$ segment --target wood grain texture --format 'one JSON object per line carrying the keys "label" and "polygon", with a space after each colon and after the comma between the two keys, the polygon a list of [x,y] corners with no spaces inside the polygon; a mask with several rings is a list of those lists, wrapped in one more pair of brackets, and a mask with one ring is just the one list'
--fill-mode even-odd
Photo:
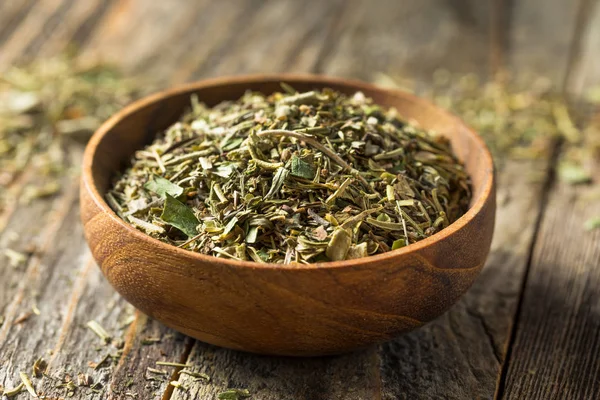
{"label": "wood grain texture", "polygon": [[[53,202],[45,202],[44,213],[48,213],[48,225],[40,227],[35,220],[29,222],[29,228],[37,226],[41,231],[39,249],[18,272],[6,274],[6,283],[11,286],[2,289],[2,297],[6,296],[9,302],[2,306],[6,321],[0,329],[0,351],[2,355],[0,362],[0,377],[4,386],[15,387],[20,380],[17,372],[29,370],[36,359],[45,355],[60,324],[60,320],[57,316],[58,309],[51,306],[63,301],[64,291],[54,290],[59,287],[68,287],[69,276],[56,270],[56,266],[83,249],[84,242],[79,239],[79,248],[73,238],[59,233],[70,223],[74,227],[78,217],[75,205],[76,201],[76,185],[71,185],[62,196],[56,200],[54,210],[48,206]],[[41,315],[36,315],[33,310],[34,305],[39,309]],[[29,212],[36,209],[29,206]],[[24,236],[25,240],[33,237]],[[70,243],[74,248],[67,248]]]}
{"label": "wood grain texture", "polygon": [[452,2],[440,0],[412,1],[397,2],[392,0],[372,2],[356,1],[346,6],[343,24],[339,24],[330,53],[322,55],[326,58],[319,64],[319,71],[337,75],[372,80],[376,73],[381,72],[429,81],[433,72],[440,67],[456,72],[472,72],[485,77],[489,72],[490,2],[485,2],[465,0]]}
{"label": "wood grain texture", "polygon": [[[598,378],[600,370],[600,299],[597,294],[600,283],[600,230],[589,232],[584,229],[584,223],[588,218],[600,216],[600,206],[597,187],[574,187],[559,183],[552,191],[536,242],[520,314],[516,326],[516,335],[511,354],[506,382],[505,397],[510,399],[533,398],[556,399],[590,399],[600,397],[600,382]],[[597,166],[594,176],[600,171]]]}
{"label": "wood grain texture", "polygon": [[5,1],[0,4],[0,45],[3,45],[7,38],[11,36],[14,31],[35,4],[37,0],[30,0],[26,1]]}
{"label": "wood grain texture", "polygon": [[[110,7],[99,21],[83,53],[93,53],[110,62],[115,62],[127,71],[133,70],[140,61],[147,60],[153,56],[164,52],[164,59],[169,59],[168,45],[176,50],[180,47],[175,38],[171,36],[173,32],[179,31],[181,25],[185,23],[189,25],[195,21],[190,21],[189,15],[195,15],[205,7],[207,2],[193,2],[182,0],[151,2],[140,0],[126,0],[112,2]],[[202,38],[194,37],[198,42]],[[157,61],[162,61],[160,57]]]}
{"label": "wood grain texture", "polygon": [[212,56],[218,57],[218,61],[209,59],[199,65],[185,80],[244,73],[303,72],[311,72],[315,63],[335,13],[340,11],[341,2],[312,0],[301,2],[287,0],[266,4],[251,3],[251,11],[258,14],[247,23],[245,18],[239,21],[240,31]]}
{"label": "wood grain texture", "polygon": [[[194,342],[193,339],[173,330],[137,311],[136,312],[135,328],[127,335],[131,338],[127,345],[125,355],[119,363],[111,378],[111,390],[114,394],[112,398],[118,399],[126,392],[136,393],[138,397],[142,399],[163,398],[172,388],[167,384],[172,380],[178,380],[177,372],[179,368],[168,367],[157,365],[157,361],[176,362],[184,362]],[[164,375],[149,372],[148,367],[166,372]],[[153,341],[159,339],[158,343]],[[119,300],[124,303],[123,299]]]}
{"label": "wood grain texture", "polygon": [[582,2],[579,13],[580,19],[578,42],[574,44],[573,57],[570,70],[565,83],[567,92],[571,94],[574,99],[580,96],[586,96],[588,91],[592,88],[600,86],[600,52],[597,50],[600,49],[600,0],[586,0]]}
{"label": "wood grain texture", "polygon": [[379,392],[378,360],[373,357],[375,353],[369,349],[339,356],[312,358],[290,358],[261,356],[227,350],[197,341],[187,362],[193,366],[186,369],[207,374],[211,381],[194,381],[191,376],[181,375],[179,381],[188,389],[184,390],[176,389],[173,393],[172,400],[210,399],[229,388],[248,389],[254,399],[269,400],[292,399],[315,400],[344,400],[351,399],[370,400],[378,398]]}
{"label": "wood grain texture", "polygon": [[60,13],[61,6],[68,5],[70,0],[45,0],[39,2],[25,15],[16,28],[2,45],[2,50],[0,53],[0,70],[5,69],[13,63],[17,62],[23,54],[24,49],[34,41],[38,36],[40,32],[40,27],[52,18],[56,13]]}
{"label": "wood grain texture", "polygon": [[38,39],[28,45],[24,52],[25,56],[30,56],[34,55],[38,58],[48,57],[64,51],[67,46],[74,45],[73,38],[77,32],[94,14],[99,9],[101,9],[106,0],[89,0],[87,1],[76,1],[72,3],[65,9],[63,13],[53,17],[53,21],[45,24],[45,27],[40,34]]}

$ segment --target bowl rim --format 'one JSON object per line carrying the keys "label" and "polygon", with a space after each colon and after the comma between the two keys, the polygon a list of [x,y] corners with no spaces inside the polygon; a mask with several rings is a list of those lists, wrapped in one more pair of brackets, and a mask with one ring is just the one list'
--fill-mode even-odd
{"label": "bowl rim", "polygon": [[[447,238],[471,222],[482,210],[494,192],[495,182],[495,168],[492,156],[486,144],[478,133],[457,116],[427,100],[404,91],[375,85],[358,80],[335,77],[319,74],[277,73],[279,74],[253,74],[216,77],[178,85],[143,97],[127,105],[104,122],[94,133],[86,145],[82,163],[81,184],[97,207],[130,234],[138,238],[149,242],[165,251],[184,257],[190,257],[204,263],[218,263],[232,267],[240,267],[254,269],[284,269],[288,270],[331,269],[360,266],[367,263],[380,262],[419,251]],[[254,261],[241,261],[208,255],[180,248],[154,238],[134,228],[119,217],[108,204],[98,190],[93,179],[93,161],[99,144],[115,125],[138,110],[157,102],[170,97],[211,87],[226,86],[230,84],[257,83],[275,81],[314,83],[323,88],[330,84],[346,86],[358,90],[375,91],[394,96],[403,97],[426,106],[454,120],[471,135],[483,151],[482,162],[488,175],[481,193],[472,203],[467,212],[447,227],[426,238],[402,248],[358,259],[302,264],[259,263]]]}

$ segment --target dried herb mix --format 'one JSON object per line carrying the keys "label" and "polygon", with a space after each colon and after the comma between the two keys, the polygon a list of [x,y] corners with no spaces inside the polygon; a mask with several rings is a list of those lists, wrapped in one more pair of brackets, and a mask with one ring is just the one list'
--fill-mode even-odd
{"label": "dried herb mix", "polygon": [[30,179],[20,198],[25,202],[56,194],[61,188],[60,178],[69,173],[77,173],[74,167],[81,161],[73,156],[73,148],[81,145],[103,121],[130,101],[142,91],[134,82],[123,78],[116,69],[100,63],[77,59],[70,55],[64,54],[53,58],[45,59],[22,66],[13,66],[0,75],[0,212],[15,199],[8,189],[26,172],[38,179]]}
{"label": "dried herb mix", "polygon": [[128,169],[116,179],[106,198],[113,209],[126,221],[141,231],[164,242],[190,250],[219,257],[270,263],[308,263],[358,258],[400,248],[432,235],[450,224],[466,212],[471,197],[469,177],[453,154],[448,140],[402,121],[395,109],[382,108],[359,92],[350,97],[329,89],[299,93],[288,85],[282,84],[285,93],[264,94],[248,92],[237,101],[227,101],[210,108],[192,97],[191,110],[142,150],[136,152]]}

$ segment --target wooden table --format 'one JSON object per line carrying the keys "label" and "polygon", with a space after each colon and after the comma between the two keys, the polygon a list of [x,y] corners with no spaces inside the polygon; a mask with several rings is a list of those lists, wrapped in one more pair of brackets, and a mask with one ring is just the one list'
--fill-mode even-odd
{"label": "wooden table", "polygon": [[[492,252],[479,280],[449,312],[422,328],[382,345],[338,357],[299,359],[263,357],[221,349],[187,338],[136,312],[112,290],[92,261],[79,223],[77,179],[65,179],[60,195],[26,205],[14,204],[0,215],[0,248],[18,234],[17,245],[32,242],[40,249],[22,266],[13,270],[0,260],[0,314],[6,318],[0,329],[0,384],[11,389],[19,383],[19,370],[31,374],[31,365],[41,356],[50,362],[47,374],[60,380],[67,374],[87,373],[102,386],[98,393],[84,387],[76,389],[73,399],[211,399],[227,388],[247,388],[255,399],[473,399],[477,398],[548,399],[600,399],[600,231],[584,232],[583,220],[600,213],[600,201],[589,200],[592,188],[566,186],[555,179],[554,167],[565,146],[557,146],[552,157],[536,161],[510,161],[499,172],[497,227]],[[144,73],[164,86],[211,76],[252,72],[316,72],[372,80],[378,71],[417,80],[425,88],[434,70],[441,67],[457,72],[472,72],[485,79],[505,67],[525,81],[530,73],[544,75],[576,96],[591,85],[600,83],[600,0],[458,0],[306,1],[70,0],[1,0],[0,5],[0,69],[22,59],[51,56],[74,42],[84,53],[96,53],[120,63],[130,73]],[[148,366],[174,372],[173,368],[155,366],[156,360],[196,364],[211,377],[211,382],[185,380],[188,390],[175,389],[165,381],[149,381]],[[98,363],[107,351],[85,325],[91,319],[97,320],[112,334],[124,338],[121,359],[94,370],[87,362]],[[36,389],[52,398],[63,398],[67,391],[51,379],[35,380]],[[33,177],[25,174],[8,189],[17,196]],[[41,311],[20,324],[13,323],[35,305]],[[524,171],[535,171],[544,178],[532,183]],[[145,344],[148,337],[162,337],[160,343]]]}

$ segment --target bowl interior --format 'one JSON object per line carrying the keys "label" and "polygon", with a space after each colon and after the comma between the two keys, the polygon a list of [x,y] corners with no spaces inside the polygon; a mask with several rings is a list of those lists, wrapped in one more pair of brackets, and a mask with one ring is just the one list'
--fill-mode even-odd
{"label": "bowl interior", "polygon": [[277,75],[267,76],[228,78],[207,81],[147,97],[127,107],[102,126],[92,139],[88,148],[96,148],[92,154],[86,154],[86,161],[92,174],[93,184],[100,195],[106,192],[115,174],[124,168],[133,153],[153,140],[155,135],[175,122],[190,105],[190,96],[194,93],[198,95],[199,100],[211,106],[225,100],[236,100],[248,90],[258,91],[266,94],[281,91],[280,82],[285,81],[300,91],[305,91],[327,87],[350,95],[359,90],[382,106],[395,107],[404,118],[418,122],[423,128],[431,129],[447,137],[451,142],[453,151],[464,164],[472,180],[473,195],[471,207],[481,199],[489,188],[493,168],[490,154],[481,138],[462,123],[458,118],[426,101],[406,93],[376,87],[365,83],[329,78],[310,76]]}

